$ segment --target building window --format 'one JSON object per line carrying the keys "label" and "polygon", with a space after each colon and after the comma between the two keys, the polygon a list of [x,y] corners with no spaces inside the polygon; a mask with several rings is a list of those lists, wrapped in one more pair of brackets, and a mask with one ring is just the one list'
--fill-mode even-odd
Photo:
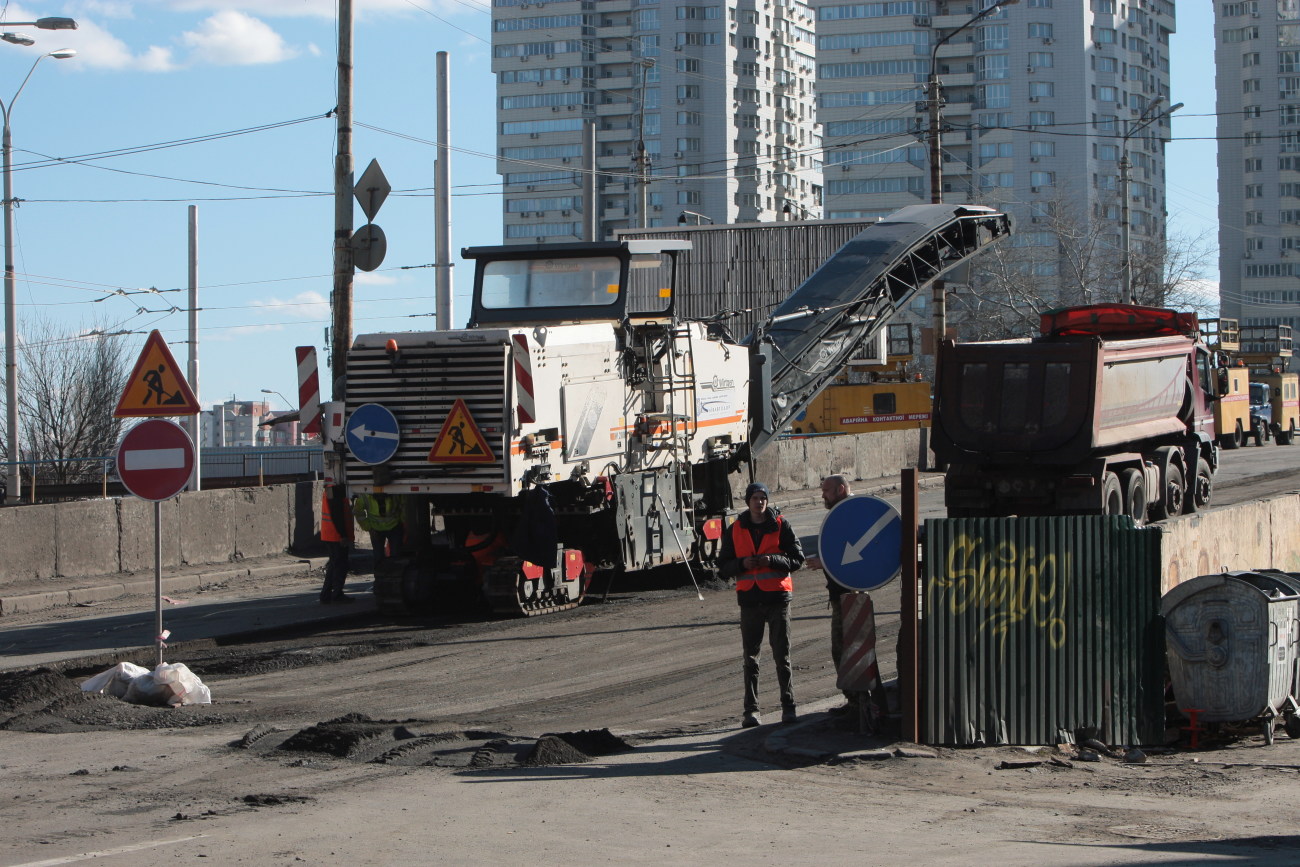
{"label": "building window", "polygon": [[1029,97],[1036,99],[1049,98],[1054,97],[1054,83],[1049,81],[1035,81],[1029,83]]}
{"label": "building window", "polygon": [[1030,153],[1031,157],[1054,157],[1056,154],[1056,143],[1053,141],[1031,141],[1030,146]]}
{"label": "building window", "polygon": [[1263,198],[1263,184],[1251,184],[1245,186],[1245,198],[1249,199],[1258,198]]}
{"label": "building window", "polygon": [[1263,212],[1258,210],[1254,211],[1245,211],[1245,225],[1254,226],[1263,225]]}
{"label": "building window", "polygon": [[1031,38],[1038,38],[1049,39],[1053,37],[1053,25],[1050,23],[1034,23],[1032,22],[1028,24],[1028,36]]}
{"label": "building window", "polygon": [[699,85],[678,85],[676,89],[677,99],[699,99],[701,95],[701,89]]}
{"label": "building window", "polygon": [[1092,29],[1092,41],[1100,45],[1109,45],[1116,43],[1116,29],[1099,27],[1094,26]]}
{"label": "building window", "polygon": [[682,205],[699,205],[701,202],[701,197],[699,191],[695,190],[679,190],[677,193],[677,204]]}
{"label": "building window", "polygon": [[1098,86],[1094,88],[1094,98],[1099,101],[1106,102],[1116,102],[1118,98],[1118,93],[1117,88],[1108,86]]}
{"label": "building window", "polygon": [[698,73],[700,68],[700,63],[698,59],[676,59],[676,70],[681,73]]}
{"label": "building window", "polygon": [[1047,126],[1054,125],[1054,112],[1050,111],[1032,111],[1028,113],[1028,124],[1031,126]]}
{"label": "building window", "polygon": [[1009,48],[1009,26],[1004,24],[986,26],[979,29],[979,43],[981,50],[1005,50]]}
{"label": "building window", "polygon": [[1107,161],[1118,161],[1120,149],[1118,145],[1101,144],[1094,144],[1094,155],[1098,160]]}
{"label": "building window", "polygon": [[1030,183],[1032,187],[1038,187],[1055,186],[1055,172],[1034,171],[1030,173]]}
{"label": "building window", "polygon": [[681,111],[676,113],[676,121],[678,125],[702,125],[702,114],[698,112]]}
{"label": "building window", "polygon": [[1030,52],[1028,55],[1028,64],[1030,68],[1050,68],[1054,67],[1054,52]]}

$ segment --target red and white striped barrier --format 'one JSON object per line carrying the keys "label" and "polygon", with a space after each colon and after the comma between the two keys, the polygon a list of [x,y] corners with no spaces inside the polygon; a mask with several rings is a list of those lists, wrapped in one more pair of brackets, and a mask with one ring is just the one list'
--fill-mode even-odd
{"label": "red and white striped barrier", "polygon": [[320,391],[315,346],[300,346],[296,348],[299,393],[299,430],[301,434],[314,434],[320,432]]}
{"label": "red and white striped barrier", "polygon": [[513,357],[516,385],[517,416],[520,423],[531,423],[537,420],[533,387],[531,356],[526,335],[517,333],[512,336],[515,343]]}
{"label": "red and white striped barrier", "polygon": [[838,671],[837,687],[842,690],[878,694],[882,686],[877,662],[875,633],[874,604],[868,592],[849,592],[841,595],[843,650]]}

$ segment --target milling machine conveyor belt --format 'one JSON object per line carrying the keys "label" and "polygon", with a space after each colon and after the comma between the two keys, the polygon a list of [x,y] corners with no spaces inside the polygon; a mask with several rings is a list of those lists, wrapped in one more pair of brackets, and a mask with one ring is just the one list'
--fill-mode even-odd
{"label": "milling machine conveyor belt", "polygon": [[914,294],[1012,230],[1007,214],[983,207],[936,204],[905,207],[855,236],[805,281],[745,342],[767,346],[771,354],[770,417],[751,432],[750,453],[757,455],[838,374],[857,346],[877,334]]}

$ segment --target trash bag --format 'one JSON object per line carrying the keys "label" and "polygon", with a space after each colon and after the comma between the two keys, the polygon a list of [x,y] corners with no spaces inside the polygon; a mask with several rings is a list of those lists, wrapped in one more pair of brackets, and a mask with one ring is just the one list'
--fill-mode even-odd
{"label": "trash bag", "polygon": [[91,677],[81,684],[81,691],[88,692],[106,694],[120,699],[124,697],[132,681],[137,677],[150,672],[147,668],[128,662],[121,662],[112,668]]}
{"label": "trash bag", "polygon": [[162,663],[151,672],[146,672],[132,680],[123,700],[132,703],[162,706],[175,706],[211,703],[210,689],[183,664]]}
{"label": "trash bag", "polygon": [[130,703],[159,706],[176,706],[211,703],[211,691],[186,665],[162,663],[154,671],[127,662],[123,662],[86,680],[81,686],[82,691],[108,694]]}

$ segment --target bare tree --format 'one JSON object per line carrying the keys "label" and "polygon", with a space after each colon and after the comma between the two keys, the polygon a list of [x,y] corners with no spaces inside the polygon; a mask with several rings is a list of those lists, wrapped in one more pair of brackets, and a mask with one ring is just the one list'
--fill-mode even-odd
{"label": "bare tree", "polygon": [[34,464],[39,478],[55,484],[98,479],[105,457],[111,455],[122,432],[122,421],[112,416],[130,370],[122,338],[105,336],[100,328],[63,336],[48,322],[40,322],[25,329],[27,337],[19,348],[19,414],[23,460],[43,462]]}
{"label": "bare tree", "polygon": [[[995,246],[973,263],[966,287],[952,295],[949,315],[964,340],[983,340],[1037,334],[1040,313],[1059,307],[1121,300],[1120,277],[1123,259],[1116,223],[1104,218],[1110,203],[1100,202],[1091,214],[1061,194],[1053,200],[1039,204],[1027,218],[1019,218],[1008,242]],[[1204,300],[1193,291],[1215,252],[1203,237],[1176,237],[1137,241],[1130,253],[1135,297],[1139,304],[1203,311]]]}

